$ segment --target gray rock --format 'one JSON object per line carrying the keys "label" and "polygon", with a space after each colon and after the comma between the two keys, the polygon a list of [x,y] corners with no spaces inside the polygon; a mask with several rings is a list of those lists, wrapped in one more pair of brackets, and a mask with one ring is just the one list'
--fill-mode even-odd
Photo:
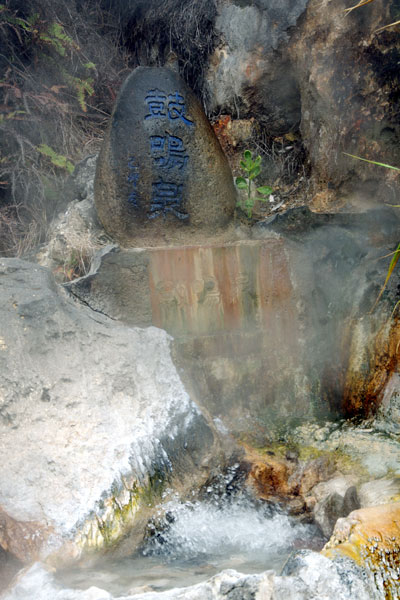
{"label": "gray rock", "polygon": [[351,559],[343,558],[332,560],[320,554],[305,549],[291,556],[282,571],[282,577],[275,578],[274,600],[378,600],[383,598],[375,586],[373,578],[366,570],[360,567]]}
{"label": "gray rock", "polygon": [[284,133],[297,126],[301,119],[300,104],[300,94],[294,71],[286,53],[278,52],[279,45],[288,42],[291,29],[306,9],[309,0],[283,0],[268,2],[262,0],[258,2],[225,2],[220,5],[215,25],[215,29],[221,40],[210,61],[205,83],[209,99],[209,110],[214,111],[221,109],[226,112],[230,112],[238,118],[242,115],[252,115],[259,112],[261,121],[268,120],[268,133]]}
{"label": "gray rock", "polygon": [[[335,524],[338,518],[347,516],[352,511],[360,508],[360,502],[357,494],[357,490],[355,486],[349,486],[344,490],[344,494],[333,490],[331,491],[317,503],[314,509],[313,514],[315,521],[319,526],[324,535],[329,538],[333,532]],[[334,488],[333,484],[331,487]]]}
{"label": "gray rock", "polygon": [[97,155],[93,154],[86,157],[81,161],[75,165],[75,168],[73,173],[68,179],[65,186],[65,196],[68,201],[76,200],[82,200],[89,199],[93,201],[94,197],[94,182],[97,160]]}
{"label": "gray rock", "polygon": [[[339,486],[338,492],[343,495],[347,487],[354,485],[358,486],[363,482],[381,479],[382,482],[400,476],[400,443],[395,439],[376,431],[371,428],[355,427],[344,422],[325,439],[317,440],[320,427],[314,423],[310,423],[297,427],[292,433],[292,439],[301,446],[311,446],[325,452],[331,452],[344,459],[345,473],[351,472],[344,479],[332,480],[334,484],[338,482]],[[325,482],[315,487],[313,491],[321,494],[321,498],[326,495]]]}
{"label": "gray rock", "polygon": [[40,265],[50,268],[59,282],[70,280],[88,273],[90,269],[92,259],[95,253],[110,240],[98,220],[93,198],[89,197],[83,200],[72,200],[64,213],[60,213],[52,222],[48,234],[48,242],[42,247],[37,255],[36,259]]}
{"label": "gray rock", "polygon": [[[0,505],[6,515],[4,522],[11,527],[20,520],[21,537],[28,530],[25,561],[36,556],[46,557],[68,541],[64,556],[76,557],[87,548],[98,549],[117,540],[136,526],[139,540],[144,524],[138,516],[141,509],[156,501],[168,482],[179,481],[181,486],[195,486],[207,476],[209,459],[213,444],[213,434],[199,410],[186,393],[170,358],[168,334],[155,328],[143,330],[126,327],[73,301],[62,288],[57,286],[48,270],[17,259],[0,259],[0,463]],[[142,499],[140,489],[147,490]],[[10,533],[2,530],[1,537]]]}
{"label": "gray rock", "polygon": [[100,219],[107,232],[123,245],[161,245],[183,237],[192,241],[200,234],[211,235],[226,227],[230,222],[234,211],[236,194],[230,169],[212,129],[198,101],[175,72],[166,68],[151,68],[137,67],[126,80],[119,95],[99,158],[95,182],[95,202]]}

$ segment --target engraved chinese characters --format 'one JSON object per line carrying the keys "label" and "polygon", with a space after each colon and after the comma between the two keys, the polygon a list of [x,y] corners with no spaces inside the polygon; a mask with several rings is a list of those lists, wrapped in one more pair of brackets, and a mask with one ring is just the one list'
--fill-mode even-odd
{"label": "engraved chinese characters", "polygon": [[232,219],[235,203],[235,192],[229,167],[216,138],[197,99],[175,72],[165,68],[150,68],[138,67],[125,81],[117,101],[98,161],[95,184],[95,201],[99,217],[107,232],[122,245],[156,245],[168,243],[186,243],[207,238],[224,230]]}
{"label": "engraved chinese characters", "polygon": [[[161,174],[156,182],[152,184],[152,191],[150,211],[147,217],[151,219],[162,216],[165,218],[169,213],[181,220],[189,219],[189,214],[183,211],[183,187],[186,176],[186,168],[189,157],[186,153],[183,140],[179,137],[171,135],[165,130],[163,134],[150,136],[150,153],[156,167]],[[177,92],[167,95],[161,91],[157,89],[149,91],[145,98],[149,111],[144,120],[155,119],[160,122],[160,130],[162,131],[165,125],[164,120],[174,121],[178,119],[187,126],[194,127],[194,123],[187,118],[184,97]]]}

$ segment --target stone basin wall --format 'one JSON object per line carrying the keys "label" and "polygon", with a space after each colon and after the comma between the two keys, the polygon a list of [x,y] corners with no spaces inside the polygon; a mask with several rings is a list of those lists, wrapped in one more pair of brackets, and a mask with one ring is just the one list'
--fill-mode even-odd
{"label": "stone basin wall", "polygon": [[[93,308],[129,325],[155,325],[164,329],[174,337],[175,358],[187,386],[214,416],[223,417],[235,431],[247,431],[257,422],[264,431],[310,418],[344,415],[365,414],[379,404],[386,380],[388,360],[379,360],[379,350],[370,349],[377,342],[374,334],[388,323],[391,295],[371,317],[370,312],[385,272],[377,270],[376,259],[397,236],[397,219],[390,209],[371,211],[358,215],[316,215],[303,208],[293,210],[265,225],[254,228],[253,238],[229,243],[206,243],[202,245],[127,249],[114,247],[103,250],[98,256],[89,275],[66,286],[72,293]],[[374,384],[370,380],[365,361],[375,361]],[[367,402],[366,389],[371,391]]]}

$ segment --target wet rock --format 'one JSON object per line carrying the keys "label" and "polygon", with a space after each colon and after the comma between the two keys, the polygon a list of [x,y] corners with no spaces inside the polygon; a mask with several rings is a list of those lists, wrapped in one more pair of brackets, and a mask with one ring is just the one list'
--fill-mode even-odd
{"label": "wet rock", "polygon": [[400,527],[399,523],[400,509],[400,503],[391,504],[357,510],[349,514],[347,518],[338,520],[332,537],[324,549],[324,554],[332,558],[339,557],[350,557],[373,575],[380,594],[386,598],[398,596],[398,571],[400,560]]}
{"label": "wet rock", "polygon": [[175,481],[182,491],[204,481],[208,475],[214,435],[202,414],[185,391],[170,357],[168,335],[154,328],[145,330],[128,328],[75,302],[57,285],[47,269],[16,259],[0,259],[0,320],[2,327],[0,342],[0,427],[2,443],[0,450],[0,503],[2,507],[0,544],[24,561],[56,555],[65,560],[78,557],[84,552],[105,549],[132,531],[129,552],[140,541],[152,503]]}
{"label": "wet rock", "polygon": [[356,485],[380,478],[392,479],[394,474],[399,476],[400,450],[400,445],[398,441],[368,427],[356,427],[344,422],[339,426],[333,427],[330,435],[324,435],[317,439],[320,429],[326,430],[329,426],[322,426],[312,423],[297,427],[292,433],[292,439],[297,443],[299,447],[314,448],[315,451],[332,453],[338,471],[343,475],[350,477],[351,485]]}
{"label": "wet rock", "polygon": [[[291,514],[298,514],[311,511],[317,501],[313,496],[310,497],[310,492],[318,497],[318,485],[321,481],[325,481],[331,477],[335,469],[334,461],[331,456],[322,456],[316,459],[306,461],[302,460],[295,461],[275,456],[273,452],[258,452],[247,447],[243,465],[248,472],[247,483],[253,490],[259,498],[266,500],[284,500]],[[351,510],[359,506],[351,506]]]}
{"label": "wet rock", "polygon": [[[360,507],[360,502],[358,496],[356,486],[351,486],[346,488],[343,495],[336,491],[332,491],[326,495],[318,502],[314,508],[313,513],[314,520],[319,526],[322,532],[326,537],[330,537],[333,531],[338,518],[347,516],[352,511]],[[332,489],[339,487],[336,480],[334,483],[328,481],[328,487]]]}
{"label": "wet rock", "polygon": [[296,553],[289,558],[282,572],[282,576],[275,579],[274,600],[318,600],[323,598],[329,600],[339,599],[344,600],[383,600],[384,596],[377,589],[374,583],[373,576],[351,559],[345,557],[335,560],[330,560],[318,553],[303,550]]}
{"label": "wet rock", "polygon": [[9,585],[15,576],[21,569],[23,567],[23,563],[17,559],[11,554],[5,551],[0,544],[0,593]]}
{"label": "wet rock", "polygon": [[47,543],[49,538],[53,532],[52,528],[43,523],[35,522],[24,522],[15,520],[0,507],[0,547],[18,560],[24,563],[30,563],[39,559],[43,545]]}
{"label": "wet rock", "polygon": [[236,196],[230,169],[212,129],[206,118],[199,102],[175,72],[167,68],[151,68],[137,67],[124,83],[116,104],[109,129],[99,157],[95,182],[95,202],[100,219],[107,232],[122,245],[165,245],[181,239],[192,242],[200,236],[211,236],[226,228],[233,216]]}
{"label": "wet rock", "polygon": [[329,456],[321,456],[321,457],[301,463],[292,476],[289,481],[293,489],[301,496],[306,496],[319,482],[328,480],[332,475],[335,469],[334,460]]}
{"label": "wet rock", "polygon": [[[389,433],[396,434],[400,434],[400,373],[396,372],[392,372],[387,379],[381,394],[382,399],[378,409],[374,423],[374,427],[379,430]],[[388,337],[392,342],[389,346],[389,354],[392,359],[392,365],[396,362],[397,348],[397,336],[394,331],[389,331]],[[396,355],[394,352],[394,345],[396,342]]]}

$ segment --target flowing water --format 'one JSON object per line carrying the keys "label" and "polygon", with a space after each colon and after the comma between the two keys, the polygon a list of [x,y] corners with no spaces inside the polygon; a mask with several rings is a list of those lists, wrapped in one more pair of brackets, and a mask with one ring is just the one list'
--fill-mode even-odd
{"label": "flowing water", "polygon": [[86,588],[93,584],[115,595],[127,594],[144,585],[156,591],[186,586],[205,580],[223,569],[232,568],[244,573],[255,573],[270,569],[280,571],[292,549],[308,547],[320,548],[323,542],[313,526],[296,523],[286,515],[241,494],[220,497],[210,488],[211,499],[183,503],[176,499],[168,502],[160,507],[159,516],[148,526],[149,538],[132,557],[110,561],[105,560],[94,567],[83,569],[69,569],[58,574],[59,582],[69,587]]}

